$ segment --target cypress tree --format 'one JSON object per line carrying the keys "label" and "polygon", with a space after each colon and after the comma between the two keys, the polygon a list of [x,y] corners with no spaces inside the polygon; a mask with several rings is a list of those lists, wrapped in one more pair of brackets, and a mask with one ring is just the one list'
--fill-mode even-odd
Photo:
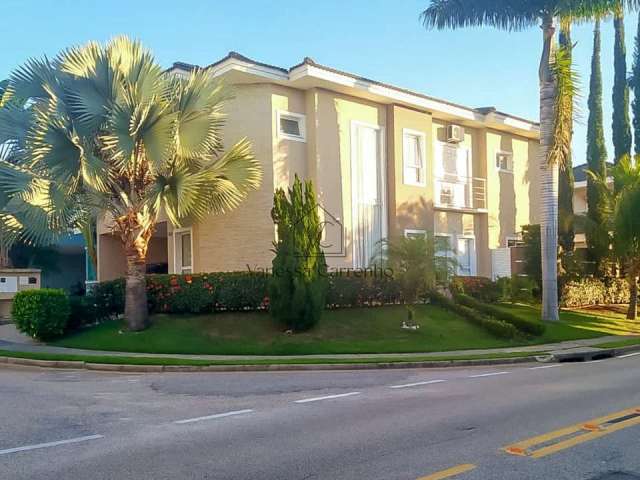
{"label": "cypress tree", "polygon": [[[603,126],[602,87],[602,77],[600,56],[601,48],[600,21],[596,19],[594,34],[593,54],[591,66],[590,89],[588,101],[587,150],[587,166],[590,171],[602,177],[606,176],[606,160],[607,156]],[[605,201],[603,193],[589,175],[587,179],[587,200],[588,204],[586,238],[590,260],[595,264],[596,272],[600,270],[602,261],[608,250],[608,245],[602,227],[605,223],[604,213]]]}
{"label": "cypress tree", "polygon": [[623,156],[631,154],[631,146],[632,142],[629,109],[629,88],[627,78],[627,70],[624,21],[624,13],[621,6],[614,15],[615,42],[614,43],[614,82],[612,100],[613,111],[612,126],[612,130],[614,150],[614,160],[616,164]]}
{"label": "cypress tree", "polygon": [[631,80],[631,87],[634,93],[634,99],[632,105],[633,120],[634,136],[635,140],[634,149],[636,156],[640,155],[640,15],[639,13],[638,22],[638,28],[635,40],[635,44],[633,62]]}
{"label": "cypress tree", "polygon": [[[559,168],[559,195],[558,200],[559,204],[558,241],[562,249],[562,253],[572,252],[574,249],[574,220],[573,197],[574,181],[572,155],[570,150],[563,164]],[[560,48],[564,49],[567,53],[568,58],[571,62],[573,45],[571,39],[571,26],[569,22],[564,22],[559,35],[559,40]],[[571,118],[573,118],[573,98],[571,98],[569,103],[571,106]]]}
{"label": "cypress tree", "polygon": [[310,180],[304,183],[296,175],[293,185],[288,190],[288,196],[282,188],[275,191],[274,204],[271,214],[277,229],[277,240],[274,244],[275,256],[272,263],[273,273],[269,283],[270,311],[273,317],[293,330],[300,331],[313,327],[319,320],[326,303],[327,281],[327,267],[324,254],[320,245],[322,233],[315,190]]}

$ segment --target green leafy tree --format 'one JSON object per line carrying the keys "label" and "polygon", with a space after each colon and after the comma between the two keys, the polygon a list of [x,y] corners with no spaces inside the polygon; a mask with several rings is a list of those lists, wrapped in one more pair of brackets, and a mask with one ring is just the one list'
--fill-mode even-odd
{"label": "green leafy tree", "polygon": [[0,144],[7,142],[12,145],[15,162],[0,161],[0,205],[4,224],[16,224],[22,238],[35,243],[47,243],[55,233],[83,227],[103,213],[113,232],[121,240],[126,260],[126,296],[125,317],[130,330],[142,330],[148,322],[145,275],[148,246],[162,211],[175,226],[193,223],[212,213],[224,212],[237,206],[250,190],[258,187],[262,173],[247,140],[242,140],[224,152],[221,134],[224,118],[223,108],[231,98],[229,91],[205,70],[196,70],[183,78],[164,72],[151,53],[140,44],[125,37],[118,37],[104,45],[93,42],[65,50],[54,59],[31,59],[11,75],[5,98],[28,98],[30,108],[1,108],[0,113]]}
{"label": "green leafy tree", "polygon": [[630,302],[627,314],[628,319],[637,319],[638,278],[640,274],[640,216],[638,212],[640,208],[640,163],[631,161],[630,156],[623,156],[613,168],[611,174],[619,188],[616,190],[609,188],[607,175],[602,175],[596,172],[588,172],[607,200],[605,222],[608,229],[613,232],[612,243],[614,252],[624,269],[630,288]]}
{"label": "green leafy tree", "polygon": [[622,6],[615,10],[614,17],[614,29],[615,33],[614,50],[614,81],[612,99],[613,114],[612,119],[612,129],[614,152],[614,162],[618,163],[622,157],[630,155],[632,141],[629,111],[629,87],[627,77],[627,70],[625,36],[624,21],[624,12]]}
{"label": "green leafy tree", "polygon": [[535,281],[538,286],[540,286],[542,282],[541,243],[541,236],[540,225],[526,225],[522,226],[522,237],[524,245],[524,272],[529,278]]}
{"label": "green leafy tree", "polygon": [[[600,21],[596,19],[594,33],[593,56],[592,54],[590,88],[588,102],[587,149],[587,168],[598,175],[606,177],[606,163],[607,155],[603,125],[601,53],[601,44]],[[589,259],[594,265],[594,272],[601,272],[608,253],[610,240],[608,230],[605,226],[606,214],[606,194],[590,174],[587,178],[587,198],[588,210],[586,215],[585,230]]]}
{"label": "green leafy tree", "polygon": [[542,31],[542,52],[539,70],[540,94],[540,114],[541,132],[538,164],[540,173],[541,200],[542,264],[543,277],[542,286],[543,294],[542,319],[552,321],[559,321],[557,269],[558,233],[558,178],[560,159],[558,155],[563,149],[564,139],[556,135],[556,123],[557,77],[553,67],[557,49],[554,39],[557,21],[583,21],[610,14],[622,5],[636,7],[640,5],[640,0],[431,0],[429,6],[422,14],[423,24],[429,28],[456,28],[485,26],[494,27],[511,31],[540,26]]}
{"label": "green leafy tree", "polygon": [[275,257],[272,262],[273,272],[269,286],[270,311],[273,317],[295,331],[302,331],[310,329],[318,323],[325,305],[328,285],[326,260],[321,247],[322,230],[315,190],[310,180],[304,183],[296,175],[292,186],[288,190],[278,189],[274,195],[274,204],[271,214],[277,229],[277,240],[274,244]]}

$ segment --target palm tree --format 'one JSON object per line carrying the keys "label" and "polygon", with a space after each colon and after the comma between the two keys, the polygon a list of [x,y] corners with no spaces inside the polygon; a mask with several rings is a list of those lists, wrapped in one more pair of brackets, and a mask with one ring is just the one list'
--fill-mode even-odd
{"label": "palm tree", "polygon": [[140,43],[120,36],[103,46],[95,42],[63,51],[54,59],[32,59],[10,76],[8,96],[29,99],[30,109],[4,109],[0,113],[0,143],[12,142],[17,162],[0,161],[0,192],[16,201],[36,205],[24,213],[26,220],[19,222],[21,235],[32,242],[41,243],[53,233],[73,227],[81,227],[103,214],[122,244],[126,258],[126,296],[125,317],[131,331],[146,328],[148,320],[145,278],[145,266],[148,247],[161,211],[176,227],[195,222],[212,213],[224,212],[238,205],[251,189],[258,188],[262,172],[245,138],[224,152],[220,133],[224,122],[223,108],[231,97],[228,90],[205,70],[196,70],[183,78],[167,74]]}
{"label": "palm tree", "polygon": [[557,155],[561,149],[556,148],[555,125],[555,108],[557,101],[557,80],[554,67],[556,52],[555,36],[557,21],[568,22],[592,19],[613,13],[621,4],[630,7],[640,6],[640,0],[431,0],[429,7],[423,11],[421,17],[426,28],[455,28],[486,26],[512,31],[539,26],[542,30],[542,53],[539,67],[540,97],[540,146],[538,154],[538,166],[540,171],[541,199],[542,288],[543,294],[542,320],[555,321],[559,320],[558,303],[557,261],[558,245],[558,181],[560,160]]}
{"label": "palm tree", "polygon": [[608,185],[606,173],[591,171],[587,172],[605,199],[605,225],[612,234],[612,246],[616,257],[624,267],[630,290],[630,303],[626,318],[635,320],[637,317],[638,278],[640,274],[640,217],[637,212],[640,208],[640,162],[633,162],[629,155],[623,155],[611,170],[617,189],[613,189]]}

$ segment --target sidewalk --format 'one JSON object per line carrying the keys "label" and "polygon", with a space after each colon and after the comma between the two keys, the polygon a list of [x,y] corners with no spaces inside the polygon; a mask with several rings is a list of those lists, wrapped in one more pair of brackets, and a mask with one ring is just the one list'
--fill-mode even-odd
{"label": "sidewalk", "polygon": [[589,339],[568,341],[557,343],[516,347],[485,349],[462,350],[439,352],[412,353],[356,354],[289,355],[285,356],[217,355],[161,354],[124,352],[93,350],[57,347],[40,344],[16,330],[13,324],[0,325],[0,350],[27,352],[81,355],[94,356],[115,356],[159,358],[166,357],[187,359],[208,360],[281,360],[305,358],[312,359],[355,359],[360,358],[373,359],[377,358],[430,357],[463,357],[473,355],[487,355],[503,353],[556,352],[591,346],[607,342],[624,340],[628,338],[638,338],[634,336],[618,336],[612,335]]}

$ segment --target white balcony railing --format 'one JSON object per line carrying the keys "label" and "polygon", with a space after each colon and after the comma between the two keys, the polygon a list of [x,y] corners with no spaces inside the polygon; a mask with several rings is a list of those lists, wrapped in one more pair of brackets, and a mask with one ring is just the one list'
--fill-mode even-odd
{"label": "white balcony railing", "polygon": [[435,207],[456,209],[473,210],[481,210],[486,209],[486,179],[477,177],[469,177],[459,176],[455,174],[445,174],[440,177],[435,177],[434,200]]}

